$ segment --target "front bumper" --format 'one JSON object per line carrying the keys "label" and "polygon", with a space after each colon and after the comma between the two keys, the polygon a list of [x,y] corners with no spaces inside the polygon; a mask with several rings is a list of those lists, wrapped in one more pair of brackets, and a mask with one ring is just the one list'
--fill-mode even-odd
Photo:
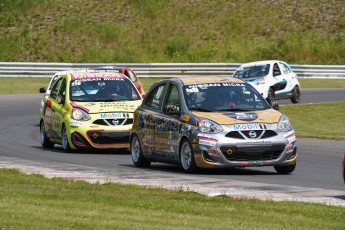
{"label": "front bumper", "polygon": [[267,125],[267,130],[252,130],[259,134],[256,138],[252,138],[248,135],[249,131],[237,131],[227,128],[222,133],[216,134],[198,134],[196,138],[194,153],[196,163],[198,167],[205,168],[244,167],[267,166],[279,166],[295,164],[297,157],[297,142],[295,136],[294,131],[282,132],[272,129],[274,125]]}
{"label": "front bumper", "polygon": [[109,123],[104,122],[104,124],[95,124],[95,121],[92,122],[88,121],[81,122],[77,121],[71,121],[67,130],[67,132],[72,149],[83,149],[88,148],[107,149],[130,148],[129,140],[130,134],[130,130],[132,127],[132,117],[131,121],[123,124],[124,125],[109,125]]}

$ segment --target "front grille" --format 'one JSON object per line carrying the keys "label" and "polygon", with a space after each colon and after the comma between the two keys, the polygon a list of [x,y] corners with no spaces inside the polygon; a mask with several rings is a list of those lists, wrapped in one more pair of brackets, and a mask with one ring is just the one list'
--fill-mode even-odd
{"label": "front grille", "polygon": [[118,126],[129,125],[133,124],[133,119],[131,118],[128,118],[124,119],[99,119],[94,121],[93,124],[108,126]]}
{"label": "front grille", "polygon": [[[226,134],[225,137],[237,139],[263,139],[273,137],[278,135],[275,131],[271,130],[252,130],[248,131],[232,131]],[[255,134],[256,135],[252,137],[253,131]],[[242,133],[243,135],[240,134]]]}
{"label": "front grille", "polygon": [[224,136],[231,138],[238,139],[244,139],[244,137],[237,131],[232,131],[228,133]]}
{"label": "front grille", "polygon": [[87,133],[88,136],[91,141],[96,144],[114,144],[129,143],[130,132],[104,132],[96,131],[92,131]]}
{"label": "front grille", "polygon": [[272,130],[266,130],[262,136],[261,135],[261,139],[269,138],[275,136],[279,135],[274,131]]}
{"label": "front grille", "polygon": [[223,146],[220,148],[224,156],[230,161],[256,161],[273,160],[277,159],[284,150],[285,149],[285,145],[277,144],[279,145],[267,145],[247,146],[243,146],[239,147],[235,146]]}
{"label": "front grille", "polygon": [[[250,131],[242,131],[243,134],[248,138],[259,138],[263,131],[264,130],[252,130]],[[255,136],[252,137],[250,134],[251,133],[255,133]]]}

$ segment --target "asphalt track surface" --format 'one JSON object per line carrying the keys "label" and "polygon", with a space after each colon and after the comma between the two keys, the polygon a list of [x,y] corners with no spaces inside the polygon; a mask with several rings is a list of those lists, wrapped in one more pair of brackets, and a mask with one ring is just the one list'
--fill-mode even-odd
{"label": "asphalt track surface", "polygon": [[[134,167],[128,151],[98,151],[90,152],[64,153],[61,147],[57,144],[53,150],[42,149],[39,138],[39,106],[42,94],[26,94],[24,95],[0,95],[0,168],[16,168],[27,173],[39,173],[49,177],[56,176],[78,180],[85,180],[91,182],[115,182],[128,184],[132,183],[145,186],[162,187],[172,189],[182,189],[197,192],[211,196],[224,195],[235,197],[252,197],[260,199],[285,200],[293,200],[345,206],[345,186],[341,173],[341,162],[345,147],[345,141],[336,141],[298,138],[298,161],[296,169],[291,175],[278,175],[272,167],[263,167],[239,169],[205,170],[193,175],[185,174],[178,166],[156,163],[152,163],[151,167],[144,169]],[[315,103],[339,101],[345,101],[345,89],[304,89],[302,93],[302,103]],[[283,104],[291,103],[287,100],[279,102]]]}

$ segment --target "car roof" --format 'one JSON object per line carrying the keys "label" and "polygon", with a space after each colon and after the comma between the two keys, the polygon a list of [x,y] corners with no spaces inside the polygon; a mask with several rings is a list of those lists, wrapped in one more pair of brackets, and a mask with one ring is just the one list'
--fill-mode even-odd
{"label": "car roof", "polygon": [[236,83],[245,83],[244,81],[236,78],[226,77],[218,77],[214,76],[216,77],[193,77],[177,78],[185,85],[199,84],[208,83],[221,83],[225,82]]}
{"label": "car roof", "polygon": [[80,69],[76,70],[68,70],[60,71],[55,73],[54,76],[58,75],[59,76],[71,73],[73,73],[77,72],[75,73],[80,72],[87,72],[87,69]]}
{"label": "car roof", "polygon": [[259,65],[272,64],[277,62],[281,62],[285,63],[283,61],[277,60],[262,60],[264,61],[259,61],[246,63],[241,65],[241,67],[252,66]]}

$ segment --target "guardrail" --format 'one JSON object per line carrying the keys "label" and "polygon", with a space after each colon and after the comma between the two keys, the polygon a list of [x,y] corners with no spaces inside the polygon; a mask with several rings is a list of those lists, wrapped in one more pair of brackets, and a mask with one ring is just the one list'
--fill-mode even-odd
{"label": "guardrail", "polygon": [[[176,77],[199,76],[207,76],[211,75],[216,76],[231,76],[234,72],[242,63],[150,63],[146,64],[126,63],[46,63],[24,62],[0,62],[0,77],[51,77],[55,72],[66,70],[75,70],[86,69],[104,66],[125,66],[129,67],[135,71],[139,77]],[[301,78],[345,78],[345,66],[341,65],[291,65],[291,67],[296,74]]]}

